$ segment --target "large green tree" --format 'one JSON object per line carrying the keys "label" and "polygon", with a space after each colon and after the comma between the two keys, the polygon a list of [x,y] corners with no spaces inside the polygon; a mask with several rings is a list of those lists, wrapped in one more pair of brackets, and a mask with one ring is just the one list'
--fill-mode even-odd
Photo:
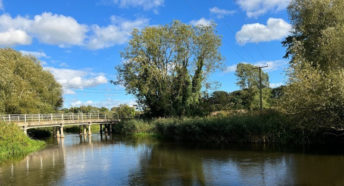
{"label": "large green tree", "polygon": [[284,89],[284,97],[282,107],[286,112],[295,116],[297,122],[302,126],[310,126],[309,129],[315,129],[319,127],[344,127],[344,86],[343,82],[344,78],[344,57],[344,0],[293,0],[288,9],[292,23],[295,31],[282,43],[287,47],[286,57],[291,57],[291,63],[289,71],[289,83]]}
{"label": "large green tree", "polygon": [[31,56],[23,56],[21,53],[11,49],[0,49],[0,113],[9,113],[13,114],[28,113],[47,113],[56,111],[63,103],[61,85],[57,83],[51,73],[43,69],[38,60]]}
{"label": "large green tree", "polygon": [[290,19],[293,26],[293,33],[282,42],[285,47],[287,47],[286,57],[292,57],[291,64],[299,63],[300,57],[303,57],[306,62],[311,64],[314,67],[318,67],[322,70],[330,70],[334,68],[340,68],[344,67],[343,58],[344,60],[344,12],[343,14],[344,6],[344,0],[293,0],[289,6],[288,10]]}
{"label": "large green tree", "polygon": [[[246,100],[243,102],[247,102],[246,108],[249,109],[258,109],[260,104],[260,95],[259,90],[262,89],[262,95],[263,107],[265,108],[270,106],[269,102],[270,100],[271,90],[269,87],[269,78],[268,74],[262,71],[261,74],[261,85],[260,82],[260,77],[259,70],[256,66],[249,64],[245,64],[241,63],[237,65],[236,73],[235,73],[238,79],[237,81],[237,85],[243,90],[244,90],[243,95],[245,94]],[[236,100],[234,101],[238,101],[240,100]]]}
{"label": "large green tree", "polygon": [[215,70],[221,63],[222,56],[219,52],[219,48],[221,44],[221,39],[216,33],[214,26],[192,26],[176,21],[169,25],[147,27],[141,31],[134,30],[129,45],[123,53],[122,51],[123,64],[117,67],[118,77],[117,84],[121,84],[126,88],[127,92],[136,96],[141,107],[151,116],[158,116],[185,115],[190,113],[198,104],[201,99],[201,90],[209,73]]}

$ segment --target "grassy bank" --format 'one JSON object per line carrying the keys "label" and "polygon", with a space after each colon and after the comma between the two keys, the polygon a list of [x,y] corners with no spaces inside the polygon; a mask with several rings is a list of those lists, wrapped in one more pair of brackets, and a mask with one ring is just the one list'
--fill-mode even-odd
{"label": "grassy bank", "polygon": [[131,134],[141,135],[146,133],[150,134],[154,134],[165,139],[174,141],[212,143],[220,144],[239,143],[268,143],[291,144],[323,144],[340,142],[341,141],[326,134],[327,129],[321,128],[307,128],[295,125],[291,119],[280,113],[272,111],[269,111],[264,113],[246,113],[227,116],[215,117],[193,118],[187,118],[181,119],[177,118],[157,119],[149,121],[137,120],[124,121],[119,124],[114,126],[114,132],[118,134],[133,135]]}
{"label": "grassy bank", "polygon": [[31,152],[37,151],[45,146],[45,142],[31,139],[23,133],[24,132],[15,125],[11,124],[0,123],[0,163],[7,160],[21,157]]}

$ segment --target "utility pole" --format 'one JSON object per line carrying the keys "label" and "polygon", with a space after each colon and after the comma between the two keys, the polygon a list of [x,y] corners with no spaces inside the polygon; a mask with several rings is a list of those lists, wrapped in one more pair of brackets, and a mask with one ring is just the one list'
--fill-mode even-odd
{"label": "utility pole", "polygon": [[258,69],[259,71],[259,83],[260,97],[260,108],[261,112],[263,110],[262,95],[262,68],[264,68],[268,67],[267,65],[265,66],[259,66],[254,69]]}

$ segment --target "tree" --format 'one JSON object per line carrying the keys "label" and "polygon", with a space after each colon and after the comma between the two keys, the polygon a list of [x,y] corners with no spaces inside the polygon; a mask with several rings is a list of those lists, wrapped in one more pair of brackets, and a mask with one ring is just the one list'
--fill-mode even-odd
{"label": "tree", "polygon": [[31,56],[24,56],[20,53],[12,49],[0,49],[0,113],[18,114],[25,113],[47,113],[56,111],[63,104],[62,91],[61,85],[57,83],[52,74],[48,71],[44,70],[37,59]]}
{"label": "tree", "polygon": [[292,57],[289,72],[289,81],[284,90],[282,108],[288,113],[294,116],[296,123],[303,127],[308,127],[312,130],[321,127],[342,128],[344,125],[344,87],[343,83],[344,73],[344,65],[343,61],[344,49],[344,16],[343,12],[344,6],[344,1],[340,0],[293,0],[288,9],[294,29],[294,31],[283,43],[287,48],[286,57]]}
{"label": "tree", "polygon": [[169,116],[176,115],[180,116],[188,114],[197,106],[201,98],[201,92],[202,86],[206,81],[208,74],[214,71],[221,63],[222,58],[219,52],[221,41],[220,37],[216,34],[214,26],[198,26],[194,27],[182,23],[178,21],[174,21],[171,25],[148,27],[140,31],[134,30],[129,45],[123,53],[122,51],[123,64],[117,67],[118,78],[115,83],[123,85],[128,93],[135,95],[139,104],[149,116]]}
{"label": "tree", "polygon": [[110,108],[112,109],[110,110],[114,112],[113,116],[117,118],[117,117],[121,119],[123,119],[134,118],[136,114],[136,111],[134,107],[129,107],[131,106],[124,104],[122,104],[117,107]]}
{"label": "tree", "polygon": [[229,107],[229,94],[227,92],[223,91],[214,91],[209,99],[209,104],[213,106],[212,111],[218,111],[226,109],[230,108]]}
{"label": "tree", "polygon": [[240,86],[242,90],[246,90],[245,94],[246,94],[248,99],[246,100],[248,103],[250,109],[258,109],[260,104],[259,99],[260,101],[259,89],[262,88],[263,107],[268,107],[270,106],[269,101],[271,93],[271,91],[269,87],[269,77],[267,73],[263,72],[261,72],[262,86],[261,88],[260,85],[259,71],[256,66],[249,64],[243,64],[241,63],[237,65],[236,73],[235,73],[238,78],[237,85],[239,85]]}
{"label": "tree", "polygon": [[298,63],[298,57],[295,56],[296,54],[303,57],[305,62],[306,61],[314,67],[318,67],[322,70],[328,70],[333,68],[344,67],[342,60],[344,57],[344,13],[343,15],[344,4],[344,0],[293,0],[289,6],[288,11],[294,29],[291,35],[282,42],[285,47],[287,47],[287,51],[285,57],[292,57],[291,63]]}

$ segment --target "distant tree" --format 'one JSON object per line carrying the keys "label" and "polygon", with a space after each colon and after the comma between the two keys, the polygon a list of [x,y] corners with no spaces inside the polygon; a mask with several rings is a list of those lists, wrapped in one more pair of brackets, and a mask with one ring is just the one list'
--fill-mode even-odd
{"label": "distant tree", "polygon": [[18,114],[25,113],[48,113],[54,112],[62,106],[63,102],[61,85],[56,81],[51,73],[43,69],[38,60],[32,56],[24,56],[19,52],[12,49],[0,49],[0,113]]}
{"label": "distant tree", "polygon": [[259,71],[254,65],[241,63],[237,65],[236,73],[235,73],[238,78],[237,85],[239,85],[244,92],[247,97],[246,101],[249,106],[250,109],[258,109],[259,107],[259,89],[262,88],[263,102],[263,107],[270,107],[270,96],[271,94],[269,86],[269,78],[268,74],[262,71],[261,77],[262,79],[262,87],[260,87]]}
{"label": "distant tree", "polygon": [[117,67],[118,77],[116,83],[124,86],[127,92],[136,96],[139,104],[149,116],[169,116],[176,115],[180,116],[192,113],[194,108],[200,103],[202,86],[205,82],[209,73],[213,72],[221,63],[222,58],[219,52],[221,41],[220,37],[216,34],[214,26],[192,26],[184,24],[178,21],[174,21],[171,25],[147,27],[141,31],[134,30],[129,45],[121,55],[125,62],[121,65]]}
{"label": "distant tree", "polygon": [[215,111],[224,110],[229,108],[229,94],[227,92],[223,91],[214,91],[209,99],[209,104],[213,107],[212,110]]}
{"label": "distant tree", "polygon": [[129,107],[131,106],[124,104],[122,104],[117,107],[110,108],[113,113],[113,117],[120,118],[120,119],[133,118],[135,117],[136,111],[134,107]]}

